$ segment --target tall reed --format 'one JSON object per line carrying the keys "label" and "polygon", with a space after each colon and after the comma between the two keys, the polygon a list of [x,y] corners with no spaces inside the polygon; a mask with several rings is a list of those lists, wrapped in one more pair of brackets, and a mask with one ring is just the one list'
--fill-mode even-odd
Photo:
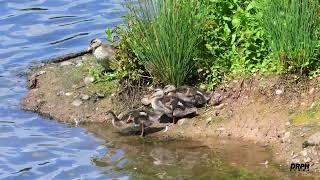
{"label": "tall reed", "polygon": [[272,45],[272,49],[274,53],[280,60],[285,70],[293,72],[299,72],[302,74],[307,72],[310,67],[309,67],[312,63],[318,38],[316,34],[318,26],[318,17],[317,13],[319,5],[319,0],[264,0],[263,4],[262,13],[263,17],[262,18],[263,25],[270,38]]}
{"label": "tall reed", "polygon": [[138,0],[135,2],[132,0],[128,0],[127,6],[129,11],[128,22],[128,31],[129,37],[128,42],[133,51],[136,55],[143,63],[153,78],[163,83],[169,83],[177,85],[181,85],[185,83],[186,79],[194,72],[192,56],[196,45],[197,45],[202,23],[204,20],[204,14],[200,12],[203,4],[203,1],[193,0]]}

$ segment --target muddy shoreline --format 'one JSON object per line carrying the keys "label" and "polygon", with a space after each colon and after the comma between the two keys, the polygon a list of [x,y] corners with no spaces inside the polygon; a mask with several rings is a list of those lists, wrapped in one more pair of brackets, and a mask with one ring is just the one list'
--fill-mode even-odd
{"label": "muddy shoreline", "polygon": [[[229,81],[216,89],[211,105],[200,110],[200,115],[191,119],[182,119],[166,132],[162,131],[165,124],[156,124],[153,130],[149,130],[149,136],[164,140],[177,139],[187,139],[200,141],[205,145],[210,145],[215,138],[219,137],[250,142],[271,150],[273,155],[272,160],[289,169],[291,163],[310,163],[310,171],[319,172],[320,168],[320,149],[316,146],[302,147],[303,142],[320,130],[317,117],[312,115],[320,111],[317,101],[320,96],[317,80],[301,81],[293,81],[275,76],[273,77],[254,77]],[[102,124],[109,127],[111,122],[107,122],[103,114],[108,110],[113,110],[118,113],[129,110],[114,98],[115,85],[108,82],[94,83],[92,78],[88,76],[88,68],[94,66],[95,62],[90,54],[86,54],[75,58],[60,62],[50,63],[38,68],[34,68],[28,76],[28,82],[30,89],[26,96],[22,98],[21,103],[24,110],[36,112],[47,117],[66,123],[85,126],[89,124]],[[216,104],[216,97],[222,97]]]}

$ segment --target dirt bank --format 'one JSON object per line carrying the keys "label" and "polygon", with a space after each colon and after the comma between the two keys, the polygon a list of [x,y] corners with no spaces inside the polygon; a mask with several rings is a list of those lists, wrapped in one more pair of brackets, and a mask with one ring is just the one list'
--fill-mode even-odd
{"label": "dirt bank", "polygon": [[[254,77],[229,81],[216,89],[214,97],[209,106],[200,110],[200,115],[191,119],[181,119],[177,125],[171,126],[166,133],[161,129],[167,124],[157,124],[155,131],[148,135],[168,139],[173,138],[201,140],[205,144],[211,144],[210,137],[225,137],[253,142],[272,150],[274,159],[288,168],[292,162],[310,163],[310,171],[319,171],[320,150],[315,146],[302,147],[303,142],[307,140],[310,136],[319,131],[320,107],[317,102],[320,94],[317,80],[300,80],[293,77],[282,78],[276,76],[272,77]],[[42,67],[33,69],[28,78],[30,90],[21,102],[25,110],[37,112],[43,115],[65,123],[85,124],[90,122],[111,125],[105,120],[104,113],[108,110],[113,110],[118,113],[127,110],[115,97],[117,86],[115,82],[102,82],[94,83],[92,77],[88,77],[88,69],[95,64],[93,59],[89,54],[63,62],[48,64]]]}

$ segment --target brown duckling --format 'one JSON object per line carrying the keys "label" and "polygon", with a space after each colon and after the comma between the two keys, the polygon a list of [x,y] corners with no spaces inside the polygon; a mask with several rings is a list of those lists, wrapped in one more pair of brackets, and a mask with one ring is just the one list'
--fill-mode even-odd
{"label": "brown duckling", "polygon": [[121,130],[128,128],[131,128],[132,126],[132,125],[127,123],[127,121],[129,117],[129,115],[128,114],[124,115],[118,115],[117,117],[113,111],[108,111],[104,114],[106,115],[106,119],[107,121],[111,121],[113,126],[118,129]]}
{"label": "brown duckling", "polygon": [[197,107],[201,107],[208,103],[212,96],[212,93],[210,94],[206,92],[204,92],[196,88],[188,86],[182,86],[178,88],[177,88],[173,85],[166,85],[163,90],[165,94],[167,94],[171,96],[175,96],[185,102],[190,103]]}
{"label": "brown duckling", "polygon": [[122,117],[118,117],[111,111],[110,111],[106,113],[107,117],[108,120],[112,120],[112,122],[113,126],[121,130],[124,129],[129,129],[127,128],[135,129],[139,128],[141,131],[140,137],[145,135],[145,128],[150,127],[154,122],[159,121],[159,120],[162,115],[163,114],[157,113],[155,113],[143,110],[137,110],[135,111],[131,111],[127,114]]}
{"label": "brown duckling", "polygon": [[158,89],[156,93],[155,93],[149,97],[149,101],[152,107],[155,111],[161,112],[165,114],[169,117],[173,119],[173,123],[175,124],[177,122],[176,119],[183,118],[193,114],[197,114],[197,108],[195,107],[190,103],[185,102],[182,100],[174,96],[166,96],[164,95],[164,91]]}
{"label": "brown duckling", "polygon": [[111,47],[111,46],[107,44],[103,44],[101,40],[99,39],[93,39],[90,43],[90,48],[89,46],[88,50],[92,50],[92,54],[94,55],[97,60],[98,63],[102,65],[105,69],[105,70],[109,70],[110,68],[110,63],[113,59],[114,60],[115,53],[115,49]]}

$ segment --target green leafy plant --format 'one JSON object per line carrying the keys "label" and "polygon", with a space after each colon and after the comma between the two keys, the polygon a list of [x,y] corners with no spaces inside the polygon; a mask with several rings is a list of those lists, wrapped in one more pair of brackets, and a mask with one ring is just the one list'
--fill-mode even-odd
{"label": "green leafy plant", "polygon": [[129,18],[127,31],[128,35],[128,45],[139,60],[143,64],[154,79],[159,82],[165,83],[169,83],[177,85],[181,85],[185,83],[188,77],[194,73],[193,58],[193,54],[198,43],[199,37],[204,19],[204,13],[202,13],[203,3],[205,1],[189,0],[147,0],[149,1],[139,0],[134,4],[131,0],[128,2]]}
{"label": "green leafy plant", "polygon": [[318,15],[317,15],[319,4],[319,0],[264,0],[262,3],[262,19],[263,25],[270,38],[272,50],[281,63],[284,69],[291,72],[300,72],[300,74],[306,74],[314,64],[313,59],[315,55],[315,52],[318,41],[317,31],[318,25]]}
{"label": "green leafy plant", "polygon": [[88,69],[89,73],[90,76],[94,77],[94,83],[102,82],[107,81],[112,81],[117,79],[117,77],[115,73],[113,72],[106,72],[102,71],[105,69],[100,65],[96,65],[96,66],[91,67]]}
{"label": "green leafy plant", "polygon": [[106,39],[110,42],[113,42],[112,33],[112,29],[109,27],[108,26],[105,30],[106,35]]}
{"label": "green leafy plant", "polygon": [[[118,39],[118,41],[113,41],[113,45],[117,48],[115,61],[112,62],[111,67],[116,75],[118,80],[123,81],[123,80],[127,81],[131,81],[131,84],[139,84],[147,78],[149,81],[149,75],[146,71],[141,60],[140,62],[134,53],[133,54],[133,49],[130,48],[129,43],[129,35],[124,24],[119,24],[116,28],[112,30],[116,35]],[[130,17],[126,17],[124,18],[128,18]]]}
{"label": "green leafy plant", "polygon": [[223,79],[231,75],[242,75],[260,73],[273,72],[278,70],[278,65],[270,56],[269,44],[259,20],[259,6],[254,0],[234,0],[228,1],[222,0],[208,1],[206,7],[206,22],[202,29],[201,36],[203,41],[200,45],[197,58],[197,68],[202,70],[200,74],[200,79],[206,79],[205,83],[208,89],[212,89]]}

